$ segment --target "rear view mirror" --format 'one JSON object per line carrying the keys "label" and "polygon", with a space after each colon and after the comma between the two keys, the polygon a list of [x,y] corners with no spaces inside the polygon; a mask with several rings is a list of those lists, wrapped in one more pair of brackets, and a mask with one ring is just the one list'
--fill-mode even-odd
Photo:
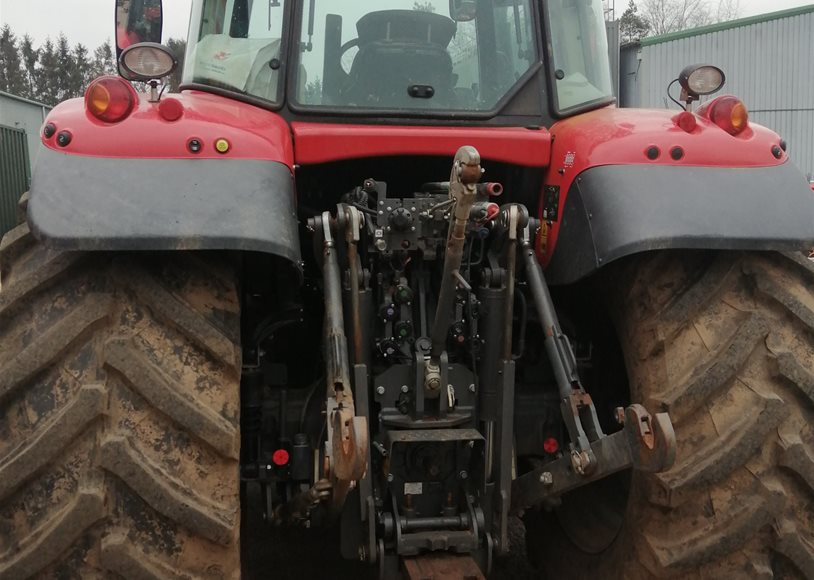
{"label": "rear view mirror", "polygon": [[449,8],[450,18],[457,22],[467,22],[475,19],[477,11],[476,4],[476,0],[449,0]]}
{"label": "rear view mirror", "polygon": [[144,42],[161,43],[163,17],[161,0],[116,0],[116,36],[117,60],[123,50],[131,45]]}

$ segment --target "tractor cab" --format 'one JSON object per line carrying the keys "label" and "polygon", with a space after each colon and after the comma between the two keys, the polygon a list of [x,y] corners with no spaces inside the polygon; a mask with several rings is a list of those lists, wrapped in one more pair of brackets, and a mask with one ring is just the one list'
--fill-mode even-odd
{"label": "tractor cab", "polygon": [[296,2],[281,0],[194,0],[183,80],[187,87],[222,92],[269,107],[289,109],[295,116],[329,114],[391,116],[477,118],[522,116],[550,118],[612,102],[612,96],[601,0],[552,0],[544,5],[526,0],[403,0],[369,1],[343,0]]}

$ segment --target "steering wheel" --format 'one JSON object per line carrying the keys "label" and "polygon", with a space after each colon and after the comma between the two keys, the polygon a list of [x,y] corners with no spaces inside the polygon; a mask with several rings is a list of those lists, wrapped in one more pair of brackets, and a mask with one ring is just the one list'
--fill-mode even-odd
{"label": "steering wheel", "polygon": [[354,47],[358,47],[359,43],[359,39],[357,37],[346,42],[341,46],[340,51],[339,61],[343,71],[348,76],[350,71],[350,65],[347,70],[345,70],[344,64],[343,60],[346,53]]}

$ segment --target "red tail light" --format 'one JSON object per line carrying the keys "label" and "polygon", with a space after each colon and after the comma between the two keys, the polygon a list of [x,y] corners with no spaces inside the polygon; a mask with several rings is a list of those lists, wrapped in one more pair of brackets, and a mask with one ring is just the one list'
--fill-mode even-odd
{"label": "red tail light", "polygon": [[93,81],[88,87],[85,94],[85,104],[88,111],[96,118],[107,123],[115,123],[123,120],[134,110],[137,100],[137,95],[134,89],[127,81],[115,76],[103,76]]}
{"label": "red tail light", "polygon": [[740,133],[748,127],[748,112],[743,102],[739,99],[733,96],[723,96],[715,99],[704,106],[703,109],[699,109],[698,113],[703,114],[720,127],[732,135],[736,135]]}

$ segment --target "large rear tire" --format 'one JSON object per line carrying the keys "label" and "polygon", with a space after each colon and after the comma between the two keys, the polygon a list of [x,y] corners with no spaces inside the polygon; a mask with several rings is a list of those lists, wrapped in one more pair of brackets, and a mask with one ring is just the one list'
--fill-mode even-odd
{"label": "large rear tire", "polygon": [[[636,257],[617,267],[602,286],[614,288],[613,312],[627,367],[631,400],[644,403],[650,411],[669,411],[679,443],[675,467],[660,475],[633,473],[626,481],[617,479],[591,493],[564,498],[564,506],[579,500],[583,509],[528,514],[526,521],[530,551],[553,578],[814,578],[814,291],[814,266],[800,254],[663,252]],[[626,498],[614,505],[601,504],[610,484],[617,487],[625,483]],[[571,539],[566,531],[582,526],[593,545]],[[583,513],[581,521],[559,521],[568,514]],[[610,538],[603,546],[594,542],[599,537]]]}
{"label": "large rear tire", "polygon": [[36,242],[24,223],[7,234],[0,245],[0,577],[9,580],[28,578],[201,578],[234,579],[240,576],[239,539],[239,381],[240,377],[239,308],[234,271],[213,258],[187,253],[117,255],[55,252]]}

